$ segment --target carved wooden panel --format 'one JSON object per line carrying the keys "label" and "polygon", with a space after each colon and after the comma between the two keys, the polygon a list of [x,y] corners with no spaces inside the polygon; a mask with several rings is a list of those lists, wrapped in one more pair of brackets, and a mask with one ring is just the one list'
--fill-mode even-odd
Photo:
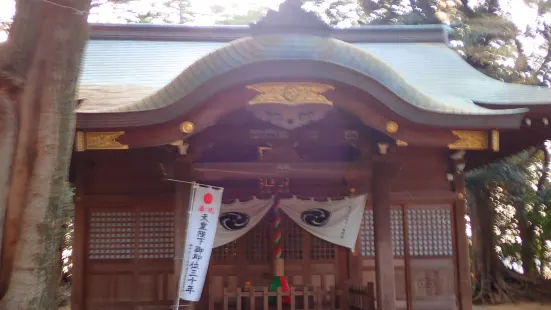
{"label": "carved wooden panel", "polygon": [[83,291],[85,298],[85,308],[90,310],[111,309],[159,309],[169,307],[173,299],[171,288],[175,282],[173,275],[174,271],[174,212],[163,211],[162,207],[153,207],[148,210],[135,207],[113,207],[113,209],[101,208],[91,208],[87,210],[85,220],[89,231],[85,234],[87,241],[85,272],[84,280],[86,284]]}
{"label": "carved wooden panel", "polygon": [[88,258],[92,260],[126,259],[143,258],[174,258],[174,216],[173,212],[137,212],[133,211],[121,212],[111,212],[90,212],[89,223],[90,227],[89,240]]}
{"label": "carved wooden panel", "polygon": [[[364,209],[364,215],[360,231],[361,256],[375,256],[375,237],[373,217],[373,210],[369,209]],[[393,208],[391,211],[391,230],[394,256],[405,256],[404,233],[404,222],[403,213],[401,208]]]}
{"label": "carved wooden panel", "polygon": [[418,258],[411,261],[411,285],[413,309],[418,309],[451,310],[456,309],[456,303],[455,282],[453,262],[452,258]]}
{"label": "carved wooden panel", "polygon": [[360,242],[361,246],[360,251],[362,256],[375,256],[374,226],[373,215],[373,210],[369,209],[365,209],[364,212],[363,219],[360,230]]}
{"label": "carved wooden panel", "polygon": [[88,258],[97,260],[110,259],[134,259],[135,253],[136,213],[132,212],[91,212],[89,222],[89,243]]}
{"label": "carved wooden panel", "polygon": [[140,212],[139,222],[138,249],[138,258],[174,258],[174,212]]}
{"label": "carved wooden panel", "polygon": [[391,233],[393,249],[394,256],[405,256],[404,235],[404,223],[403,212],[401,208],[393,208],[391,211]]}
{"label": "carved wooden panel", "polygon": [[411,209],[407,210],[408,222],[408,228],[409,250],[411,256],[451,256],[453,253],[453,246],[451,209],[438,208],[420,209]]}

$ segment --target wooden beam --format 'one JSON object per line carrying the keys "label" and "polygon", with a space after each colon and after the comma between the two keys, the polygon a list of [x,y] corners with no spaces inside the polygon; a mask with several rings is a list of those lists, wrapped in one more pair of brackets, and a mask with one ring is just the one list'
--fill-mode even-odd
{"label": "wooden beam", "polygon": [[379,163],[373,166],[372,185],[372,201],[374,221],[375,240],[376,282],[377,310],[396,310],[395,276],[394,273],[394,259],[392,246],[391,229],[391,178],[386,171],[390,169],[389,164]]}
{"label": "wooden beam", "polygon": [[353,163],[301,163],[270,163],[251,163],[198,163],[192,165],[192,169],[199,179],[203,180],[240,179],[247,179],[265,177],[289,178],[302,179],[310,178],[325,179],[332,179],[339,178],[354,179],[369,176],[369,169]]}
{"label": "wooden beam", "polygon": [[237,143],[241,144],[246,143],[260,143],[276,141],[285,141],[309,144],[315,143],[321,145],[340,145],[357,144],[360,140],[365,144],[369,139],[369,135],[364,128],[339,128],[337,129],[332,126],[316,126],[312,125],[307,128],[299,128],[290,131],[272,126],[268,124],[263,126],[237,125],[219,125],[208,128],[202,132],[188,139],[192,145],[199,143],[209,143],[222,141],[226,143]]}

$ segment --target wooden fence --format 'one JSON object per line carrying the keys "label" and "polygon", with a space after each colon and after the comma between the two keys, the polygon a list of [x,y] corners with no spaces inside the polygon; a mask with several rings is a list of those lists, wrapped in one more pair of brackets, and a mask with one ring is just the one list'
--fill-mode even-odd
{"label": "wooden fence", "polygon": [[362,286],[346,285],[344,290],[336,290],[335,288],[325,289],[318,287],[305,286],[291,287],[289,292],[283,292],[279,289],[275,292],[269,292],[267,287],[233,288],[224,288],[222,302],[215,302],[214,298],[209,297],[209,310],[375,310],[374,287],[373,283],[368,283],[368,286]]}

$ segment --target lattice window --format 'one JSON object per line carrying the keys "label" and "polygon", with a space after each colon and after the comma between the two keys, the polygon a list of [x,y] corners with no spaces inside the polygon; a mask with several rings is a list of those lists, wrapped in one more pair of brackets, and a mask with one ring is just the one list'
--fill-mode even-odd
{"label": "lattice window", "polygon": [[139,220],[138,253],[138,258],[174,258],[174,238],[175,234],[174,227],[174,212],[141,212]]}
{"label": "lattice window", "polygon": [[173,212],[91,212],[89,218],[90,228],[88,257],[92,260],[119,259],[152,258],[174,258],[174,216]]}
{"label": "lattice window", "polygon": [[260,223],[244,236],[246,243],[246,257],[247,261],[260,261],[264,262],[270,260],[270,254],[273,250],[271,239],[270,231],[272,228],[269,221],[266,216]]}
{"label": "lattice window", "polygon": [[404,256],[405,247],[404,243],[403,214],[402,209],[397,209],[393,208],[395,209],[391,209],[391,234],[392,238],[393,252],[394,256]]}
{"label": "lattice window", "polygon": [[408,221],[408,233],[410,252],[411,256],[449,256],[453,254],[452,238],[451,209],[411,209],[407,211]]}
{"label": "lattice window", "polygon": [[282,255],[284,259],[289,260],[299,260],[303,259],[303,240],[304,236],[301,228],[291,220],[284,216],[282,219],[282,240],[283,244]]}
{"label": "lattice window", "polygon": [[212,249],[211,259],[214,261],[232,261],[236,260],[237,256],[237,247],[238,249],[237,241],[233,241],[231,242],[226,244]]}
{"label": "lattice window", "polygon": [[373,210],[365,209],[361,226],[360,231],[360,241],[361,245],[360,250],[362,256],[374,256],[375,254],[374,231]]}
{"label": "lattice window", "polygon": [[134,258],[135,228],[136,218],[134,212],[92,212],[90,216],[89,254],[89,259],[130,259]]}
{"label": "lattice window", "polygon": [[335,255],[336,249],[335,245],[327,241],[317,237],[313,235],[310,235],[310,255],[313,260],[331,260],[335,259]]}

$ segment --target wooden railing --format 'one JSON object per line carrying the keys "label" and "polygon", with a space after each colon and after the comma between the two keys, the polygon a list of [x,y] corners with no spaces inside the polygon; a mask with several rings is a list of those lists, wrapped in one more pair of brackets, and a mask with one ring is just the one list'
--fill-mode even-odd
{"label": "wooden railing", "polygon": [[347,301],[349,310],[375,310],[374,283],[370,282],[366,286],[348,285],[348,296]]}
{"label": "wooden railing", "polygon": [[368,283],[368,286],[360,286],[346,285],[344,290],[338,290],[334,288],[324,289],[319,287],[303,286],[299,286],[291,287],[289,292],[283,292],[279,289],[275,292],[269,292],[267,287],[233,288],[224,288],[222,296],[222,301],[216,302],[213,297],[209,297],[209,310],[375,310],[374,289],[373,283]]}

